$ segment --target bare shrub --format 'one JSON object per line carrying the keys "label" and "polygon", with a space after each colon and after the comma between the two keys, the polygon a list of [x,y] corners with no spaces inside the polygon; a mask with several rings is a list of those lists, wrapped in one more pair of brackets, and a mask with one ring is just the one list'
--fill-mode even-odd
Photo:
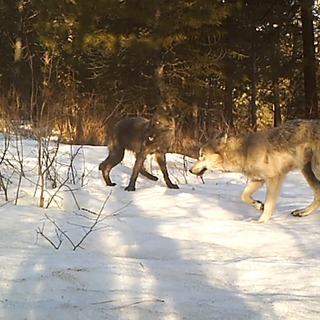
{"label": "bare shrub", "polygon": [[45,232],[45,223],[40,227],[36,230],[37,240],[39,236],[43,237],[46,241],[50,243],[56,250],[60,249],[60,248],[65,238],[72,247],[73,251],[77,250],[78,248],[83,249],[82,245],[86,238],[93,232],[97,230],[101,230],[101,228],[97,228],[100,223],[106,219],[110,217],[118,215],[123,209],[127,207],[130,203],[113,212],[110,214],[104,213],[105,207],[111,195],[111,191],[109,195],[100,208],[99,212],[95,212],[91,210],[85,208],[81,208],[81,213],[76,213],[76,215],[82,217],[85,221],[89,221],[89,224],[80,224],[68,223],[78,227],[84,231],[84,233],[82,237],[76,241],[71,238],[67,233],[67,231],[65,231],[56,223],[54,219],[50,218],[47,214],[45,215],[48,221],[54,226],[55,230],[56,240],[50,238]]}

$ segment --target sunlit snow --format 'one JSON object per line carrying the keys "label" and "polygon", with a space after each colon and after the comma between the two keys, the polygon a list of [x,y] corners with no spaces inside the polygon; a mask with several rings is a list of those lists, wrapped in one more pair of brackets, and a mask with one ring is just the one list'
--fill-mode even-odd
{"label": "sunlit snow", "polygon": [[[36,143],[32,140],[23,140],[25,173],[29,179],[24,178],[17,205],[13,205],[16,189],[14,182],[9,187],[10,202],[6,203],[1,192],[0,205],[1,224],[0,229],[0,318],[9,320],[24,319],[30,320],[93,319],[163,320],[260,319],[318,319],[320,312],[320,212],[303,218],[295,218],[289,213],[294,209],[304,207],[312,201],[313,195],[299,171],[290,173],[284,183],[273,217],[265,224],[250,223],[261,214],[253,208],[241,202],[239,196],[247,180],[240,174],[208,172],[204,175],[205,184],[185,170],[195,161],[175,154],[167,154],[169,172],[173,182],[179,184],[180,190],[167,189],[156,163],[148,158],[147,167],[160,178],[156,183],[139,176],[135,192],[126,192],[134,159],[129,152],[122,163],[112,170],[111,177],[118,185],[112,188],[106,187],[97,166],[108,154],[107,147],[85,146],[79,149],[65,145],[60,145],[59,174],[66,175],[70,152],[79,151],[73,166],[77,169],[75,185],[63,186],[47,209],[38,208],[39,198],[34,194],[37,162]],[[74,243],[78,242],[101,212],[101,220],[76,251],[62,234],[63,241],[58,251],[36,231],[43,230],[44,234],[56,244],[58,240],[53,223],[48,218],[56,223]],[[45,193],[45,204],[57,190],[49,187]],[[255,196],[260,200],[264,200],[265,190],[263,187]]]}

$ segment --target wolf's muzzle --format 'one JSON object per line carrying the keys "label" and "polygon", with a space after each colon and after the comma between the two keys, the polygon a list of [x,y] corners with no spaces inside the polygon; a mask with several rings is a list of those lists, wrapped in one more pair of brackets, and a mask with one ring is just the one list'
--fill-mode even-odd
{"label": "wolf's muzzle", "polygon": [[189,172],[198,176],[202,176],[205,172],[207,169],[205,168],[201,169],[203,170],[198,171],[194,171],[192,167],[189,171]]}

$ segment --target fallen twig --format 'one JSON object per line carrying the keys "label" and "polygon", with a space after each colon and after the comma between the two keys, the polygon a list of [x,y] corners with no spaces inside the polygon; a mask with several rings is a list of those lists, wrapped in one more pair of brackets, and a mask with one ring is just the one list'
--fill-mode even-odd
{"label": "fallen twig", "polygon": [[[161,299],[156,298],[152,298],[152,299],[141,300],[137,301],[131,303],[116,307],[110,308],[113,310],[121,309],[144,303],[160,302],[164,303],[165,301]],[[123,301],[129,300],[124,298],[122,299],[116,299],[99,302],[90,303],[93,305],[97,305],[102,304],[118,302]]]}

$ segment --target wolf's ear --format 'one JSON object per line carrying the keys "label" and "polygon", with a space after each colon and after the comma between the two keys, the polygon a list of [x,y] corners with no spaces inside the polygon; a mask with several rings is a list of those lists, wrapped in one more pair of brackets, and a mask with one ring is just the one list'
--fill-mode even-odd
{"label": "wolf's ear", "polygon": [[218,134],[214,135],[213,139],[212,139],[215,143],[216,144],[218,145],[225,144],[228,138],[228,134],[226,133],[216,133]]}
{"label": "wolf's ear", "polygon": [[220,154],[224,150],[226,142],[228,138],[227,134],[220,133],[216,135],[209,141],[209,144],[215,153]]}
{"label": "wolf's ear", "polygon": [[169,103],[165,101],[163,101],[157,105],[157,109],[159,108],[167,112],[167,113],[172,112],[173,108],[172,104]]}
{"label": "wolf's ear", "polygon": [[225,144],[227,141],[228,137],[228,133],[225,133],[221,139],[221,144]]}
{"label": "wolf's ear", "polygon": [[162,104],[156,106],[155,112],[153,113],[162,114],[168,114],[172,111],[171,110],[166,103],[162,103]]}
{"label": "wolf's ear", "polygon": [[165,102],[164,101],[161,105],[161,108],[165,110],[165,111],[169,111],[170,109],[167,103]]}

